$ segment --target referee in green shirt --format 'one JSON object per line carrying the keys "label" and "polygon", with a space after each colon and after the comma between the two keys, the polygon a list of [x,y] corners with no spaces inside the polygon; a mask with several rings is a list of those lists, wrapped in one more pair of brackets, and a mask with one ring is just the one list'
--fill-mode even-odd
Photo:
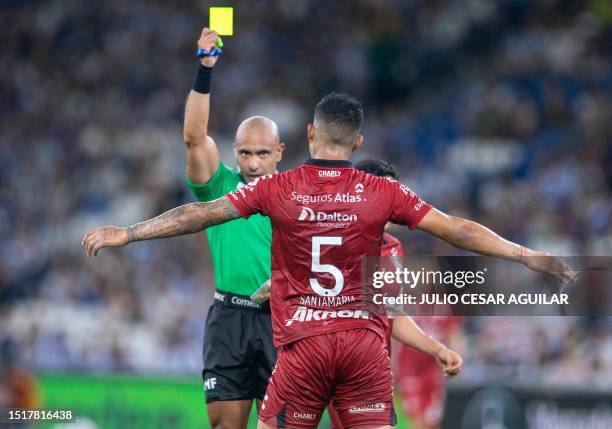
{"label": "referee in green shirt", "polygon": [[[203,354],[203,379],[209,420],[213,428],[246,428],[249,412],[254,398],[261,405],[276,357],[276,351],[273,345],[270,309],[268,303],[256,305],[249,298],[253,292],[270,278],[270,251],[272,231],[269,218],[256,214],[248,219],[238,219],[206,230],[214,265],[216,286],[215,301],[207,315]],[[193,89],[189,94],[186,104],[184,124],[184,141],[187,149],[186,180],[198,201],[211,201],[239,188],[261,175],[275,173],[277,164],[281,159],[284,147],[279,138],[278,128],[272,120],[264,117],[252,117],[243,121],[237,129],[234,146],[238,172],[221,163],[216,143],[207,134],[210,103],[210,85],[213,67],[219,57],[203,57]],[[198,48],[209,50],[215,47],[217,34],[204,27],[198,42]]]}

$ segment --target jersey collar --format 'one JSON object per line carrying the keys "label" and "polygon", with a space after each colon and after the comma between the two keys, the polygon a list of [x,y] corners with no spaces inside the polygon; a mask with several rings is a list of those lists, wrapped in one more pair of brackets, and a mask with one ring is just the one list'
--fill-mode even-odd
{"label": "jersey collar", "polygon": [[310,158],[303,164],[305,165],[321,167],[328,168],[354,168],[353,163],[347,160],[334,160],[318,159]]}

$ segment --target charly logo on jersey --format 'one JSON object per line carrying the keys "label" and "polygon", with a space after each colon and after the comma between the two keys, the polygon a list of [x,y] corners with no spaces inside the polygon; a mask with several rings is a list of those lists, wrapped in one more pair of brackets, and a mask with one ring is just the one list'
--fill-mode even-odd
{"label": "charly logo on jersey", "polygon": [[318,414],[313,413],[309,413],[297,412],[297,411],[293,413],[293,417],[297,419],[306,420],[314,420],[318,418]]}
{"label": "charly logo on jersey", "polygon": [[349,414],[366,413],[377,413],[384,412],[385,408],[385,403],[376,403],[374,404],[367,404],[359,406],[354,406],[349,408]]}
{"label": "charly logo on jersey", "polygon": [[321,177],[340,177],[341,175],[341,171],[337,170],[321,170],[318,172],[318,176]]}
{"label": "charly logo on jersey", "polygon": [[315,211],[307,207],[303,207],[298,217],[298,221],[321,222],[332,222],[330,223],[339,222],[356,222],[359,217],[355,214],[347,214],[335,212],[330,213],[319,211],[315,212]]}
{"label": "charly logo on jersey", "polygon": [[295,322],[303,322],[318,321],[336,318],[369,319],[369,314],[367,311],[358,309],[356,310],[317,310],[303,306],[299,306],[292,317],[285,322],[285,326],[290,326]]}
{"label": "charly logo on jersey", "polygon": [[362,193],[364,190],[364,185],[361,183],[357,183],[355,186],[355,192],[358,193]]}
{"label": "charly logo on jersey", "polygon": [[304,205],[308,205],[316,203],[358,203],[366,200],[360,195],[354,195],[348,192],[344,193],[326,194],[311,195],[305,194],[300,194],[294,191],[292,192],[290,197],[291,201],[295,201],[299,204]]}

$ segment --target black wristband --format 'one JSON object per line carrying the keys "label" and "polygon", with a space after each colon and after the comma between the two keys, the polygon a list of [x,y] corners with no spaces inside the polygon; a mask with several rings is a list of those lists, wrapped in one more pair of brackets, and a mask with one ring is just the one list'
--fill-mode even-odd
{"label": "black wristband", "polygon": [[193,90],[199,93],[206,94],[210,94],[210,88],[213,68],[210,68],[200,64],[198,70],[196,78],[193,86]]}

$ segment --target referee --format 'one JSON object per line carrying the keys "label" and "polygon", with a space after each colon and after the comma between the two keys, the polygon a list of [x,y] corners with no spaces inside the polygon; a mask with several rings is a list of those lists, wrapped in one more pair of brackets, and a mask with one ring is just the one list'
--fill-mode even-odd
{"label": "referee", "polygon": [[[246,219],[239,219],[207,229],[206,233],[214,265],[216,286],[215,301],[208,311],[203,351],[203,377],[208,416],[212,428],[245,428],[254,398],[260,408],[276,357],[272,339],[271,315],[268,302],[257,306],[249,298],[253,292],[270,278],[270,251],[272,230],[269,218],[257,215]],[[234,143],[237,171],[221,163],[216,143],[207,134],[210,104],[210,87],[213,69],[218,57],[203,57],[192,89],[186,103],[184,123],[184,140],[187,152],[186,181],[198,201],[203,202],[219,198],[264,174],[276,173],[276,167],[282,156],[284,144],[280,143],[278,128],[272,120],[258,116],[245,119],[237,129]],[[218,34],[204,27],[198,42],[198,48],[209,50],[214,49]]]}

